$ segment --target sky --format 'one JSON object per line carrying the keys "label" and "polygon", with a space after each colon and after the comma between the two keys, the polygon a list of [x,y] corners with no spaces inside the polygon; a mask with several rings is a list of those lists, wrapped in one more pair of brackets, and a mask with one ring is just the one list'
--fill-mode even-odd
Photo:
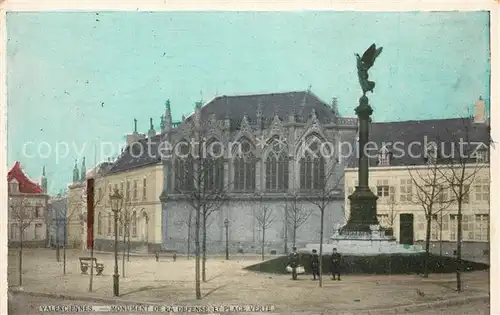
{"label": "sky", "polygon": [[340,114],[352,117],[360,95],[354,53],[362,54],[373,42],[384,48],[369,76],[377,83],[373,95],[369,95],[374,121],[414,120],[467,116],[480,95],[489,102],[490,77],[489,12],[313,12],[106,12],[11,12],[7,13],[7,153],[8,169],[18,160],[31,179],[38,180],[45,165],[50,194],[55,194],[66,187],[71,180],[75,158],[81,164],[82,157],[86,157],[87,169],[110,156],[116,156],[125,142],[124,135],[133,131],[133,119],[137,118],[139,132],[147,133],[151,116],[158,131],[165,101],[170,98],[174,121],[190,114],[198,100],[208,101],[216,95],[229,95],[300,91],[309,89],[327,103],[337,96]]}

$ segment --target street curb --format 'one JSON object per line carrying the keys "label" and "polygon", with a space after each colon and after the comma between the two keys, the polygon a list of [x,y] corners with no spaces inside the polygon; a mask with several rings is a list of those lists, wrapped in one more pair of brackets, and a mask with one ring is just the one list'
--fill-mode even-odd
{"label": "street curb", "polygon": [[405,305],[394,307],[369,310],[364,311],[371,315],[382,314],[401,314],[409,312],[421,311],[422,310],[440,308],[452,306],[457,306],[473,302],[482,301],[490,302],[490,296],[485,294],[482,295],[453,298],[444,300],[422,303],[415,304]]}
{"label": "street curb", "polygon": [[[400,314],[430,309],[461,305],[473,302],[482,301],[490,302],[490,296],[485,294],[481,295],[455,298],[444,300],[424,303],[404,305],[394,307],[374,309],[359,309],[349,310],[349,312],[353,312],[373,315],[384,314]],[[9,292],[16,294],[24,294],[37,297],[43,297],[59,299],[83,301],[97,303],[117,304],[148,305],[157,305],[162,303],[160,302],[156,302],[134,301],[117,298],[108,298],[93,296],[78,296],[67,294],[50,293],[42,292],[23,291],[16,289],[9,289]],[[294,313],[295,314],[310,314],[310,312],[305,311]],[[348,310],[339,310],[334,312],[337,314]],[[328,314],[328,311],[321,314]]]}

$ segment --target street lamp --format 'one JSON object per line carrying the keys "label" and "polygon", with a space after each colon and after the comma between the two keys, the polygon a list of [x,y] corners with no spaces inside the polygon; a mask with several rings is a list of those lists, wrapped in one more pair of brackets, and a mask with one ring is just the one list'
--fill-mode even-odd
{"label": "street lamp", "polygon": [[119,297],[119,285],[118,262],[118,232],[117,234],[118,226],[118,214],[122,207],[123,197],[117,189],[115,189],[113,194],[110,196],[111,204],[111,208],[114,214],[114,231],[115,237],[114,250],[115,262],[113,280],[113,292],[114,296]]}
{"label": "street lamp", "polygon": [[228,232],[229,220],[226,218],[224,222],[225,229],[226,235],[226,260],[229,260],[229,255],[228,238]]}

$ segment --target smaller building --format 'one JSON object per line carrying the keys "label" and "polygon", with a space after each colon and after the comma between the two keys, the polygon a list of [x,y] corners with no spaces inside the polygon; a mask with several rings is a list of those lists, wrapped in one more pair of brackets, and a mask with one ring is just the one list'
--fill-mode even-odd
{"label": "smaller building", "polygon": [[46,194],[47,188],[47,180],[45,176],[45,169],[44,167],[40,186],[26,176],[21,167],[20,162],[16,162],[9,172],[7,177],[8,185],[9,206],[8,217],[8,239],[10,248],[18,246],[22,243],[25,247],[45,247],[47,244],[47,219],[48,195]]}
{"label": "smaller building", "polygon": [[67,245],[67,240],[65,237],[65,230],[67,207],[67,197],[61,193],[56,196],[49,199],[48,206],[48,242],[50,247],[54,247]]}

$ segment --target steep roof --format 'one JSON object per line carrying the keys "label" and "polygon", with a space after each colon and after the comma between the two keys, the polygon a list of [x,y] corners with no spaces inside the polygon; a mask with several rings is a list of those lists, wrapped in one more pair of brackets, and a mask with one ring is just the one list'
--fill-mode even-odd
{"label": "steep roof", "polygon": [[[391,122],[375,122],[371,124],[370,129],[369,141],[379,150],[386,144],[387,149],[394,155],[390,162],[390,166],[418,165],[426,163],[423,154],[426,149],[426,145],[432,142],[436,142],[439,150],[442,154],[449,155],[452,151],[452,143],[458,143],[462,138],[464,142],[478,142],[472,145],[471,150],[473,150],[480,142],[489,147],[490,139],[490,128],[488,124],[482,123],[474,123],[473,118],[451,118],[447,119],[420,120]],[[374,153],[370,153],[370,166],[376,166],[378,162],[378,158],[373,157]],[[357,167],[359,160],[353,157],[350,162],[350,167]],[[398,143],[397,148],[405,151],[403,155],[393,147],[395,143]],[[411,155],[408,153],[411,146]],[[455,151],[459,149],[455,145]]]}
{"label": "steep roof", "polygon": [[[127,146],[124,150],[120,156],[113,164],[109,170],[109,173],[114,173],[139,167],[155,164],[161,161],[161,159],[158,148],[159,148],[161,141],[161,135],[156,135],[151,138],[148,138],[137,141],[132,147]],[[149,145],[149,140],[151,142]]]}
{"label": "steep roof", "polygon": [[8,183],[14,179],[19,183],[19,193],[39,194],[43,193],[42,192],[42,188],[34,182],[27,177],[21,168],[20,162],[18,160],[10,170],[7,177]]}
{"label": "steep roof", "polygon": [[[264,124],[270,124],[276,112],[281,120],[287,120],[292,111],[295,111],[296,120],[305,122],[311,116],[313,108],[318,118],[321,123],[327,123],[333,121],[335,115],[332,111],[331,107],[325,103],[315,95],[309,91],[295,91],[291,92],[226,96],[218,96],[202,107],[201,112],[202,119],[214,114],[217,120],[222,120],[228,117],[231,122],[231,129],[236,129],[240,127],[240,123],[245,113],[250,124],[257,122],[257,112],[260,108],[264,120]],[[186,120],[189,121],[193,117],[192,115]]]}
{"label": "steep roof", "polygon": [[[264,124],[271,122],[276,112],[281,120],[287,120],[290,114],[294,109],[297,121],[306,120],[311,116],[313,108],[320,122],[325,123],[332,121],[335,117],[330,107],[309,91],[301,91],[297,92],[292,92],[248,95],[224,96],[218,96],[201,108],[201,116],[205,119],[214,114],[219,121],[229,117],[231,121],[231,127],[233,130],[240,127],[240,122],[246,112],[250,124],[257,122],[257,112],[259,108],[262,110],[262,116],[264,120]],[[137,141],[132,148],[127,146],[117,160],[109,170],[110,174],[135,168],[158,163],[161,159],[158,149],[161,142],[161,135],[156,135],[152,137]],[[188,122],[193,118],[192,114],[184,123]],[[151,138],[151,145],[147,144]]]}

